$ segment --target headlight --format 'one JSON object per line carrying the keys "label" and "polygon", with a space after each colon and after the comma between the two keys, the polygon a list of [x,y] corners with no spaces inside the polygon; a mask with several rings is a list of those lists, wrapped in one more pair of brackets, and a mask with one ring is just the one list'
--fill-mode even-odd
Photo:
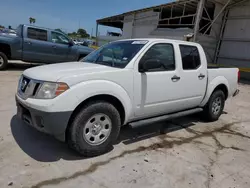
{"label": "headlight", "polygon": [[68,85],[64,83],[56,83],[48,82],[44,82],[37,93],[36,98],[43,99],[50,99],[54,98],[69,89]]}

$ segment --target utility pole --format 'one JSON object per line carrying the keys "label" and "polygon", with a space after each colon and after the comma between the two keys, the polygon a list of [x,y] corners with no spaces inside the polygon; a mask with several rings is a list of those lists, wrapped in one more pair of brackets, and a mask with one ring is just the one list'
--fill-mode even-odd
{"label": "utility pole", "polygon": [[91,34],[91,38],[92,40],[93,33],[93,29],[92,27]]}

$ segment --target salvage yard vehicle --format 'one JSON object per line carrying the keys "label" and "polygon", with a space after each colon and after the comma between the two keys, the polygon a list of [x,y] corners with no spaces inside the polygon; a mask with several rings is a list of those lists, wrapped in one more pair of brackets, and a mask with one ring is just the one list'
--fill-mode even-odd
{"label": "salvage yard vehicle", "polygon": [[101,47],[87,56],[80,62],[75,62],[41,66],[25,70],[20,78],[16,95],[17,115],[25,122],[39,130],[53,135],[59,140],[68,142],[69,146],[85,156],[94,156],[107,152],[119,136],[121,126],[128,124],[135,127],[153,123],[191,114],[201,112],[208,121],[216,121],[222,114],[226,100],[230,97],[237,95],[239,91],[237,87],[239,72],[238,68],[207,68],[207,61],[203,48],[198,44],[190,42],[161,39],[132,39],[112,42]]}
{"label": "salvage yard vehicle", "polygon": [[6,69],[8,64],[8,60],[21,60],[26,62],[39,63],[55,63],[64,62],[75,61],[79,60],[87,55],[95,49],[84,46],[74,45],[74,42],[70,39],[63,33],[53,30],[34,26],[26,25],[21,25],[17,28],[15,36],[11,35],[0,35],[0,70]]}

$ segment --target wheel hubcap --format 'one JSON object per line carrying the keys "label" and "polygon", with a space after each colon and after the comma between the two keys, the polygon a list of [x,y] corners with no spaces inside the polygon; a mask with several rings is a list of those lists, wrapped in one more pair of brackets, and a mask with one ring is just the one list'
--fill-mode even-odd
{"label": "wheel hubcap", "polygon": [[1,66],[4,62],[3,58],[1,56],[0,58],[0,64]]}
{"label": "wheel hubcap", "polygon": [[212,111],[214,115],[218,115],[221,109],[221,107],[222,101],[220,97],[217,97],[212,104]]}
{"label": "wheel hubcap", "polygon": [[83,137],[86,142],[91,145],[99,145],[106,141],[109,136],[110,136],[112,125],[110,118],[107,115],[103,114],[96,114],[89,118],[89,119],[86,124],[83,131]]}

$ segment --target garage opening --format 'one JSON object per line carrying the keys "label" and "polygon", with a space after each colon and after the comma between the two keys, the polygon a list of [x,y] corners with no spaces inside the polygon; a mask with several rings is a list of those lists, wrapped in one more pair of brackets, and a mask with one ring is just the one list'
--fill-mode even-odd
{"label": "garage opening", "polygon": [[165,7],[161,9],[159,20],[157,28],[189,28],[193,29],[194,28],[196,12],[198,3],[194,2],[191,4],[189,3],[173,5],[170,7]]}

